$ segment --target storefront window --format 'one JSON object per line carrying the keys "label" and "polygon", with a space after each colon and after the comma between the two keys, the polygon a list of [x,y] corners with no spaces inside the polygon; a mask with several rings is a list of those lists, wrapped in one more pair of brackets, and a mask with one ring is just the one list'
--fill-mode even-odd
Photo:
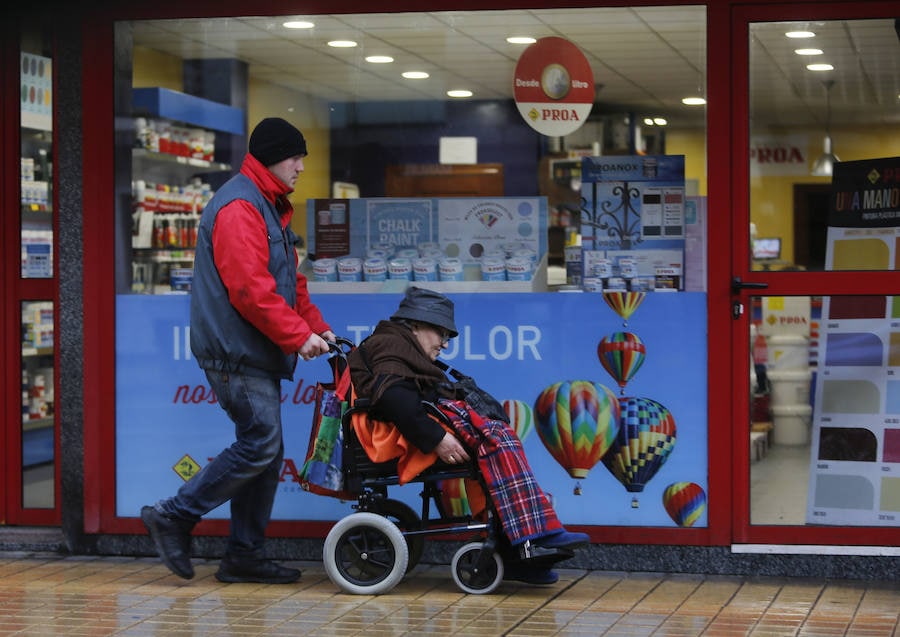
{"label": "storefront window", "polygon": [[[535,406],[540,395],[585,389],[599,405],[624,405],[620,423],[616,409],[580,414],[590,435],[606,441],[575,462],[536,434],[523,441],[572,523],[649,526],[706,526],[706,197],[706,10],[702,6],[290,16],[124,22],[116,25],[117,51],[131,51],[133,72],[119,77],[117,122],[128,122],[117,141],[117,310],[117,515],[131,516],[162,487],[171,491],[206,461],[221,418],[190,352],[189,303],[197,222],[204,205],[242,165],[251,129],[265,117],[284,117],[304,133],[309,153],[292,197],[301,271],[310,279],[310,291],[338,332],[358,343],[396,303],[397,293],[419,281],[452,295],[465,328],[444,354],[475,377],[491,379],[493,394],[519,405],[533,431],[543,415]],[[274,517],[328,520],[335,510],[290,481],[290,467],[306,449],[314,373],[329,373],[304,364],[284,387],[286,430],[286,476]],[[601,458],[627,419],[635,438],[646,415],[666,446],[639,476],[627,474]],[[675,515],[663,493],[687,484],[703,503],[689,517]],[[617,367],[615,349],[624,343],[650,353],[641,373],[635,357]],[[583,506],[581,494],[616,494],[602,512]],[[572,377],[587,385],[553,387]],[[684,369],[668,369],[676,361],[692,361]],[[677,326],[681,338],[665,338]]]}

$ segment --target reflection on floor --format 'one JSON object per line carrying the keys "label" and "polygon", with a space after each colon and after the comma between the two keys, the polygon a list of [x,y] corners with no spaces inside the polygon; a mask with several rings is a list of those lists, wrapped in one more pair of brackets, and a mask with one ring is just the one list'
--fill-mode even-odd
{"label": "reflection on floor", "polygon": [[129,636],[133,637],[242,636],[392,637],[425,635],[539,637],[551,636],[706,637],[836,637],[842,635],[888,637],[900,635],[900,582],[853,581],[614,572],[561,569],[559,583],[541,588],[506,581],[490,595],[465,595],[457,589],[446,566],[418,566],[390,593],[377,596],[342,595],[326,576],[321,563],[293,564],[303,569],[302,579],[293,585],[220,584],[213,576],[218,562],[195,560],[197,576],[188,582],[175,577],[157,559],[39,556],[0,553],[0,636]]}
{"label": "reflection on floor", "polygon": [[810,462],[810,445],[772,445],[768,446],[767,452],[761,459],[750,464],[751,524],[805,525]]}

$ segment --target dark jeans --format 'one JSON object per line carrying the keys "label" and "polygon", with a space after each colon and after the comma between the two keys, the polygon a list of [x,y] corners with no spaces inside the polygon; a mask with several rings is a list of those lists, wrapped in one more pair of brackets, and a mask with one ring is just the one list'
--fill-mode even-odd
{"label": "dark jeans", "polygon": [[205,372],[221,406],[235,424],[235,441],[181,487],[175,496],[157,503],[156,508],[166,514],[195,522],[214,508],[230,500],[231,522],[227,554],[238,557],[263,557],[264,538],[277,488],[284,451],[281,417],[280,380],[212,371]]}

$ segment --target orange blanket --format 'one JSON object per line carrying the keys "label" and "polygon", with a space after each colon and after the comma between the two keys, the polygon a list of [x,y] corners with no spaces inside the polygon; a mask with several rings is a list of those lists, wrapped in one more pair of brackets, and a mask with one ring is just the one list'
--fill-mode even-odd
{"label": "orange blanket", "polygon": [[[351,415],[351,421],[357,437],[372,462],[379,463],[397,459],[399,482],[402,486],[437,461],[438,457],[436,452],[424,453],[407,441],[393,424],[371,418],[366,412],[360,411]],[[351,391],[351,405],[356,399],[355,391]]]}

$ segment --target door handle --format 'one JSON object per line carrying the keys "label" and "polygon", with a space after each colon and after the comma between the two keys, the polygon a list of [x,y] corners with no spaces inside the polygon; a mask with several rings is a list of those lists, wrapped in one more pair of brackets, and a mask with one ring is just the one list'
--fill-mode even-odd
{"label": "door handle", "polygon": [[743,282],[740,277],[733,277],[731,285],[732,294],[738,294],[743,289],[764,289],[768,287],[768,283],[758,282]]}

